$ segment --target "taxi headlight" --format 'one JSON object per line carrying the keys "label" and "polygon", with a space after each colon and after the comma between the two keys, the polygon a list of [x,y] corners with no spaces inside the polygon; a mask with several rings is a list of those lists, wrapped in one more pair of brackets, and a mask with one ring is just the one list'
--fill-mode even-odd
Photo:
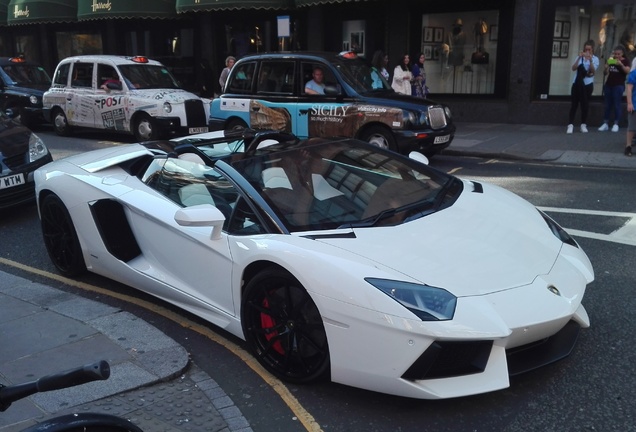
{"label": "taxi headlight", "polygon": [[391,280],[372,278],[365,278],[366,281],[386,294],[416,315],[423,321],[434,321],[451,320],[454,315],[457,299],[454,295],[443,289],[426,285]]}
{"label": "taxi headlight", "polygon": [[450,108],[446,106],[445,108],[444,106],[444,108],[445,113],[448,119],[452,118],[451,112]]}
{"label": "taxi headlight", "polygon": [[43,142],[36,134],[32,133],[29,139],[29,159],[31,163],[47,155],[49,151]]}
{"label": "taxi headlight", "polygon": [[163,106],[164,112],[168,114],[172,112],[172,107],[170,103],[168,102],[164,102]]}
{"label": "taxi headlight", "polygon": [[33,105],[37,105],[39,104],[39,100],[37,96],[33,95],[30,95],[29,99],[31,104]]}

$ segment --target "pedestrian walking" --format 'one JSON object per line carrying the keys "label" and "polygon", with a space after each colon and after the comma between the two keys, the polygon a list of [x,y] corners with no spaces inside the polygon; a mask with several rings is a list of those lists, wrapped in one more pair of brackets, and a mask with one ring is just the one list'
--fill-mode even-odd
{"label": "pedestrian walking", "polygon": [[413,77],[412,74],[410,64],[410,57],[408,54],[404,54],[402,58],[397,62],[397,66],[395,67],[393,76],[392,87],[396,92],[407,95],[411,95],[411,81]]}
{"label": "pedestrian walking", "polygon": [[581,124],[580,129],[582,133],[587,133],[587,118],[589,110],[589,100],[593,92],[594,75],[596,70],[599,66],[599,58],[593,54],[594,48],[594,41],[588,40],[572,65],[572,69],[575,73],[574,79],[571,88],[571,104],[569,114],[569,120],[566,133],[570,134],[573,133],[574,124],[574,120],[579,104],[581,109]]}
{"label": "pedestrian walking", "polygon": [[636,116],[634,108],[634,102],[636,102],[636,69],[632,69],[628,75],[627,79],[626,88],[627,109],[628,115],[628,123],[626,135],[626,141],[624,153],[627,156],[632,156],[632,142],[636,133]]}
{"label": "pedestrian walking", "polygon": [[228,56],[225,61],[225,66],[226,66],[222,71],[219,79],[219,83],[221,88],[221,92],[223,92],[225,85],[226,82],[232,67],[236,61],[235,57],[231,56]]}

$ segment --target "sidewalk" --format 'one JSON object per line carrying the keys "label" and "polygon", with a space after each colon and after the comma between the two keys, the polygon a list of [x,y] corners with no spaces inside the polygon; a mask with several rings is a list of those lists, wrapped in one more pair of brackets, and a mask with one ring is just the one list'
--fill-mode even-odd
{"label": "sidewalk", "polygon": [[[97,412],[113,414],[129,419],[145,431],[160,432],[202,431],[245,432],[253,430],[236,405],[217,383],[194,364],[190,364],[188,354],[182,346],[141,319],[115,308],[71,294],[0,271],[0,383],[15,383],[31,381],[41,376],[105,359],[111,364],[111,379],[60,391],[38,394],[16,403],[0,416],[0,432],[16,432],[47,418],[74,412]],[[626,168],[636,168],[636,157],[624,157],[625,128],[616,133],[599,131],[591,125],[587,134],[579,133],[578,124],[573,134],[567,136],[565,126],[458,123],[454,141],[442,154],[502,159],[531,160],[573,165]]]}
{"label": "sidewalk", "polygon": [[503,159],[532,160],[572,165],[625,168],[636,168],[636,147],[634,148],[635,156],[629,157],[623,155],[627,131],[624,127],[618,132],[597,132],[598,125],[588,125],[588,133],[581,133],[577,123],[572,134],[566,134],[566,125],[559,126],[479,123],[457,123],[457,131],[451,145],[441,154]]}
{"label": "sidewalk", "polygon": [[69,389],[37,394],[15,403],[6,411],[0,414],[0,432],[19,431],[47,418],[77,412],[95,412],[117,415],[128,419],[145,431],[160,432],[202,431],[237,432],[252,431],[247,421],[224,391],[205,373],[189,362],[188,352],[176,342],[144,321],[127,312],[0,271],[0,383],[19,383],[32,381],[44,375],[63,371],[104,359],[110,363],[111,373],[109,380],[94,382]]}

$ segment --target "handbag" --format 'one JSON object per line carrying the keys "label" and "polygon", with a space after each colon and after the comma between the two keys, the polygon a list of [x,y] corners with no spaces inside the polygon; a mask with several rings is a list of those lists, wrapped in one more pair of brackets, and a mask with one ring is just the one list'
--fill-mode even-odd
{"label": "handbag", "polygon": [[489,53],[488,53],[484,51],[477,51],[471,54],[471,63],[474,64],[488,64],[489,62]]}

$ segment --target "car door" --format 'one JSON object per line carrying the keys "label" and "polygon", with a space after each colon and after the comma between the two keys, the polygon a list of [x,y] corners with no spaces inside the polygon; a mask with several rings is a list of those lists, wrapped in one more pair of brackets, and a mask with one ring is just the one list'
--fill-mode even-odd
{"label": "car door", "polygon": [[217,313],[234,315],[232,288],[232,274],[233,264],[228,242],[228,236],[224,232],[219,239],[212,239],[212,226],[181,226],[175,220],[176,212],[181,209],[201,204],[213,204],[229,219],[232,201],[238,199],[238,191],[222,176],[210,167],[183,159],[169,157],[157,159],[152,172],[145,175],[143,179],[148,186],[161,194],[162,196],[136,191],[121,197],[133,211],[130,215],[133,232],[145,259],[129,262],[133,268],[151,278],[161,282],[152,286],[153,294],[182,304],[189,310],[213,309]]}
{"label": "car door", "polygon": [[69,123],[74,126],[91,127],[96,127],[94,107],[94,99],[95,95],[94,84],[94,74],[95,66],[93,62],[78,61],[72,64],[70,86],[67,90],[67,101],[65,113]]}
{"label": "car door", "polygon": [[[350,108],[352,102],[343,102],[341,86],[328,64],[307,60],[301,60],[298,68],[300,76],[300,92],[298,97],[296,118],[293,123],[294,127],[293,133],[300,137],[315,136],[354,136],[354,130],[351,126],[357,117]],[[313,79],[313,72],[317,67],[323,72],[323,84],[337,90],[337,94],[316,95],[305,92],[306,84]]]}
{"label": "car door", "polygon": [[122,84],[124,81],[117,68],[112,65],[103,63],[97,63],[96,79],[94,89],[94,99],[93,110],[97,128],[109,130],[122,131],[129,131],[126,120],[126,112],[125,108],[128,103],[128,92],[126,86]]}

